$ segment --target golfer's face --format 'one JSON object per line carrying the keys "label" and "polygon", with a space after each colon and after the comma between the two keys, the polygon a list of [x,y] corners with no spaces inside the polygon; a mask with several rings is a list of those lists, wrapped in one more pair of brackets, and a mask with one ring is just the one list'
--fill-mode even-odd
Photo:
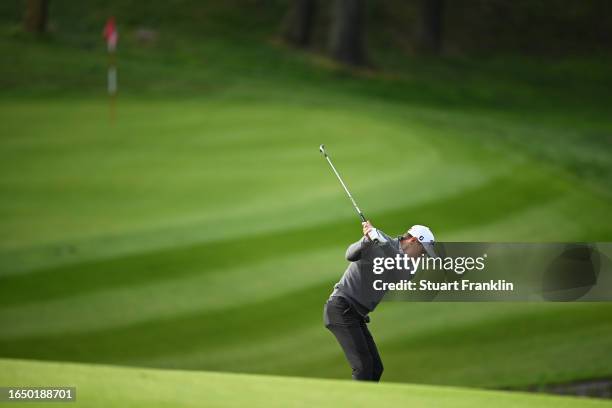
{"label": "golfer's face", "polygon": [[402,247],[405,253],[410,257],[418,257],[424,253],[424,248],[418,241],[415,237],[412,237],[402,242]]}

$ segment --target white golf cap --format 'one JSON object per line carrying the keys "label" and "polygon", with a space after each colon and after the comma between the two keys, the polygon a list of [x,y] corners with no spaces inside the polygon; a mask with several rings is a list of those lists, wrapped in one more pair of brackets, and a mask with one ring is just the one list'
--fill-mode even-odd
{"label": "white golf cap", "polygon": [[406,232],[415,237],[416,237],[423,246],[429,256],[434,258],[438,256],[437,255],[434,250],[435,239],[433,234],[429,228],[425,226],[421,225],[414,225]]}

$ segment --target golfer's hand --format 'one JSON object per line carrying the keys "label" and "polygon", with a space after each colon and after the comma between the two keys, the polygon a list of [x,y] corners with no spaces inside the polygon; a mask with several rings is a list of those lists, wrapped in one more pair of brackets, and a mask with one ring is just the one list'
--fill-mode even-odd
{"label": "golfer's hand", "polygon": [[362,223],[363,231],[365,237],[370,241],[378,243],[385,243],[388,241],[387,240],[384,235],[381,234],[377,229],[373,227],[369,221],[365,221],[367,222]]}

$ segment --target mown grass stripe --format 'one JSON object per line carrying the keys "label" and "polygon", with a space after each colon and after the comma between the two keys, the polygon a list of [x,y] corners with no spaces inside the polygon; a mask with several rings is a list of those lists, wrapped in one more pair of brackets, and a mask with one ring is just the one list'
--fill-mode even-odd
{"label": "mown grass stripe", "polygon": [[360,408],[383,405],[396,406],[416,406],[424,408],[465,408],[477,406],[495,406],[499,408],[524,407],[552,408],[597,407],[611,407],[610,403],[602,400],[530,394],[518,392],[488,391],[467,388],[388,383],[376,384],[366,384],[347,381],[261,376],[207,372],[188,372],[177,370],[159,370],[78,364],[34,362],[15,360],[0,360],[0,379],[4,382],[73,384],[78,388],[80,403],[92,407],[122,406],[130,408],[143,407],[152,408],[172,406],[191,407],[208,406],[270,408],[293,406],[297,408],[350,406]]}
{"label": "mown grass stripe", "polygon": [[[59,298],[76,294],[92,293],[117,287],[131,287],[140,285],[143,281],[163,281],[228,267],[271,259],[280,254],[297,254],[337,245],[338,241],[349,243],[356,238],[354,219],[348,219],[321,225],[279,232],[261,234],[238,239],[225,240],[180,248],[127,256],[108,260],[88,262],[43,270],[31,274],[0,277],[0,306],[14,305],[34,300],[38,301]],[[543,180],[535,178],[517,179],[515,175],[495,179],[479,187],[463,191],[455,195],[416,206],[409,206],[379,214],[373,213],[379,227],[390,232],[402,232],[418,218],[419,222],[429,225],[443,237],[445,232],[486,224],[552,200],[563,193],[555,184],[542,184]],[[474,211],[478,202],[478,211]]]}

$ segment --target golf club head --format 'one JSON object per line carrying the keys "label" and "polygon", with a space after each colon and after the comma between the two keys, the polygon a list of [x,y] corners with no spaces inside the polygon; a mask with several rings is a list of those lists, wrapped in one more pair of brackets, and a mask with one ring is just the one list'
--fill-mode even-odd
{"label": "golf club head", "polygon": [[320,152],[324,155],[326,155],[325,148],[324,144],[321,144],[319,148]]}

